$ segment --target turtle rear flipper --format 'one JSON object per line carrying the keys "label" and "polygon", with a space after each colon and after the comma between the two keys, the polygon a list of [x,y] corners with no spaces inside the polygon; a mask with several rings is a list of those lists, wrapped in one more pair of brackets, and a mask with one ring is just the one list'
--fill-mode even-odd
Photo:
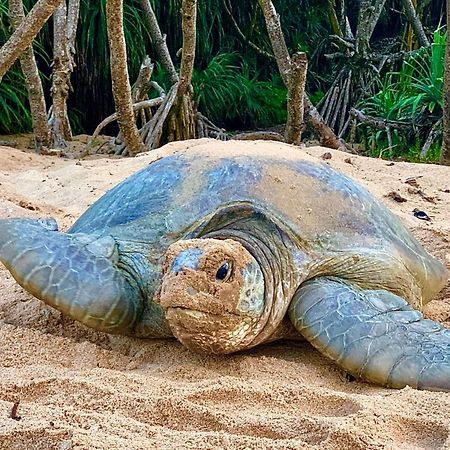
{"label": "turtle rear flipper", "polygon": [[92,328],[109,333],[131,333],[142,309],[142,299],[138,288],[131,283],[118,268],[115,262],[117,251],[112,237],[103,237],[98,239],[94,236],[65,234],[57,231],[56,222],[51,220],[9,219],[0,221],[0,260],[6,267],[20,285],[36,297],[74,319]]}
{"label": "turtle rear flipper", "polygon": [[305,282],[296,293],[289,309],[289,315],[294,325],[307,340],[322,353],[332,359],[351,374],[381,385],[398,388],[408,385],[420,389],[450,391],[450,331],[434,321],[424,319],[421,313],[413,309],[403,298],[384,290],[362,290],[355,286],[336,279],[324,277]]}

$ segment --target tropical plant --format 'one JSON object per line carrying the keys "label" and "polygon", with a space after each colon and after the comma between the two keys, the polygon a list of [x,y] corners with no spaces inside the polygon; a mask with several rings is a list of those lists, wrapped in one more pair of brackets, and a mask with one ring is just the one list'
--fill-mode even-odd
{"label": "tropical plant", "polygon": [[447,38],[447,33],[442,29],[437,29],[433,35],[433,42],[430,47],[422,48],[407,60],[404,63],[401,70],[398,74],[398,82],[395,90],[404,93],[404,98],[399,102],[398,107],[404,117],[410,119],[416,124],[426,122],[430,115],[440,117],[442,114],[442,95],[444,68],[445,47]]}
{"label": "tropical plant", "polygon": [[194,99],[202,113],[209,117],[210,119],[224,125],[224,120],[233,118],[237,112],[233,109],[236,105],[236,101],[239,97],[242,86],[240,78],[239,56],[235,53],[222,53],[213,57],[209,63],[203,70],[199,69],[195,69],[193,75]]}
{"label": "tropical plant", "polygon": [[[224,7],[224,0],[198,0],[196,70],[194,80],[196,100],[200,110],[214,121],[230,129],[270,126],[284,121],[286,92],[278,76],[276,64],[248,45],[248,39],[268,53],[271,49],[262,14],[257,2],[244,2],[237,0],[227,0],[233,15],[246,39],[239,35]],[[71,79],[75,94],[69,96],[69,114],[76,114],[82,131],[91,132],[100,121],[115,110],[112,98],[105,14],[105,0],[92,1],[82,0],[77,40],[76,67]],[[430,49],[421,50],[404,64],[397,74],[392,73],[382,78],[376,95],[360,104],[374,115],[386,114],[394,120],[409,120],[419,127],[421,139],[432,121],[441,114],[441,106],[439,96],[439,64],[429,63],[429,58],[439,61],[440,39],[444,33],[440,29]],[[313,100],[319,100],[332,84],[332,68],[339,65],[339,59],[325,59],[324,53],[336,51],[329,41],[329,35],[333,33],[328,14],[329,0],[272,0],[281,18],[283,30],[290,53],[301,50],[308,52],[309,66],[307,88]],[[147,31],[139,0],[126,0],[124,7],[124,22],[131,82],[135,80],[144,55],[148,53],[154,61],[156,56]],[[20,66],[16,65],[2,81],[0,108],[8,108],[7,112],[0,111],[0,131],[7,132],[4,123],[9,120],[8,128],[17,131],[28,127],[24,112],[28,104],[21,83]],[[182,42],[180,19],[181,0],[151,1],[175,63],[180,63],[176,56]],[[39,68],[43,71],[45,92],[49,92],[50,63],[52,51],[51,21],[43,29],[34,44]],[[383,12],[376,31],[376,40],[392,36],[391,30],[403,28],[404,19],[393,11],[400,8],[400,2],[396,0]],[[418,11],[425,26],[435,26],[441,14],[443,0],[433,0],[425,5],[418,1]],[[8,0],[0,0],[0,46],[9,35]],[[359,1],[348,0],[339,4],[345,5],[352,30],[356,27]],[[153,78],[168,89],[167,75],[156,67]],[[400,143],[393,132],[393,143],[399,151],[406,146],[406,137],[399,136]],[[36,0],[24,0],[25,9],[29,10]],[[13,124],[13,117],[20,118],[17,130]],[[377,140],[386,139],[382,132]],[[366,78],[373,77],[371,71]]]}
{"label": "tropical plant", "polygon": [[[5,76],[0,84],[0,133],[4,134],[22,132],[31,130],[31,116],[27,104],[27,92],[25,88],[24,78],[20,70],[19,64],[15,64]],[[10,33],[10,28],[8,14],[8,6],[6,0],[0,0],[0,45],[6,41]]]}
{"label": "tropical plant", "polygon": [[27,132],[31,132],[31,116],[28,104],[28,94],[25,85],[24,78],[20,69],[17,65],[4,76],[3,81],[0,85],[0,134],[5,134]]}
{"label": "tropical plant", "polygon": [[447,33],[442,27],[433,32],[433,41],[430,47],[422,48],[412,54],[403,64],[399,72],[389,72],[379,83],[378,92],[373,96],[362,100],[357,106],[367,114],[384,119],[412,125],[409,130],[403,131],[393,128],[389,140],[384,130],[367,130],[367,139],[372,142],[371,146],[383,152],[386,148],[387,142],[391,140],[390,148],[384,152],[385,156],[390,157],[402,155],[410,152],[411,147],[420,147],[432,126],[442,117],[442,95],[444,68],[444,61]]}
{"label": "tropical plant", "polygon": [[222,53],[215,56],[203,70],[195,70],[193,76],[194,98],[200,111],[220,125],[239,129],[264,127],[284,122],[286,118],[286,90],[282,85],[281,80],[275,77],[270,81],[260,80],[257,73],[236,53]]}

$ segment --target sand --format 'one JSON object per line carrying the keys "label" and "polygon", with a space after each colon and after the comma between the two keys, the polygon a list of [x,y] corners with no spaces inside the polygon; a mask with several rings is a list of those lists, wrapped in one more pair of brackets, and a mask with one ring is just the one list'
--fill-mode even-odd
{"label": "sand", "polygon": [[[193,354],[174,340],[141,340],[97,333],[73,322],[24,292],[2,266],[0,270],[0,449],[120,449],[179,448],[202,449],[216,448],[239,449],[269,448],[278,449],[427,449],[450,448],[450,394],[418,391],[412,389],[392,390],[353,380],[305,342],[278,342],[235,355],[219,357],[207,357]],[[0,217],[55,217],[63,229],[67,228],[84,210],[109,188],[153,159],[180,147],[211,144],[217,152],[225,144],[203,140],[199,142],[175,143],[161,151],[131,159],[110,159],[95,157],[85,160],[40,156],[0,146]],[[450,168],[365,158],[332,151],[327,163],[358,180],[400,217],[429,251],[450,266]],[[426,309],[427,316],[450,326],[450,290],[449,286]],[[419,220],[411,213],[415,207],[424,210],[432,219],[431,223]],[[303,150],[319,161],[327,149],[314,147]],[[283,151],[281,143],[261,143],[266,151]],[[400,203],[385,195],[395,191],[408,201]],[[18,420],[11,418],[12,405],[18,401]],[[417,186],[404,183],[414,176]],[[237,145],[255,145],[249,142]]]}

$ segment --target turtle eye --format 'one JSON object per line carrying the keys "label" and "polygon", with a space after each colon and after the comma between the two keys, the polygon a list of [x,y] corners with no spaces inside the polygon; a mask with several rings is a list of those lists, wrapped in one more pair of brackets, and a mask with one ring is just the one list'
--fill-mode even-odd
{"label": "turtle eye", "polygon": [[232,263],[229,261],[225,261],[219,268],[216,273],[216,280],[223,281],[228,281],[231,275],[232,271]]}

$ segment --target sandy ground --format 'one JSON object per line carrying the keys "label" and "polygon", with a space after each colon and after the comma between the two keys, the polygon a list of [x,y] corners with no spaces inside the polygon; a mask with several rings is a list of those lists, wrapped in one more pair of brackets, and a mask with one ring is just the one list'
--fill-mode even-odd
{"label": "sandy ground", "polygon": [[[239,354],[223,357],[206,357],[193,354],[173,340],[143,340],[110,336],[88,330],[51,310],[22,290],[4,268],[0,268],[0,449],[138,449],[161,448],[377,449],[450,448],[450,394],[415,391],[411,389],[389,390],[352,380],[305,342],[279,342]],[[92,158],[81,160],[36,155],[0,146],[0,217],[55,217],[63,230],[105,191],[161,153],[154,153],[131,159]],[[393,210],[414,233],[429,251],[450,265],[450,168],[379,160],[352,156],[332,151],[327,163],[357,179]],[[426,315],[450,326],[450,290],[449,286],[427,308]],[[415,207],[424,210],[432,219],[431,223],[419,220],[411,213]],[[319,160],[328,150],[316,147],[305,150]],[[395,191],[408,201],[399,203],[385,195]],[[164,151],[171,152],[178,146],[199,145],[192,142],[172,144]],[[16,420],[11,418],[13,403],[20,400]],[[280,143],[263,143],[277,151],[284,150]],[[209,142],[216,152],[225,143]],[[414,176],[417,186],[404,183]]]}

